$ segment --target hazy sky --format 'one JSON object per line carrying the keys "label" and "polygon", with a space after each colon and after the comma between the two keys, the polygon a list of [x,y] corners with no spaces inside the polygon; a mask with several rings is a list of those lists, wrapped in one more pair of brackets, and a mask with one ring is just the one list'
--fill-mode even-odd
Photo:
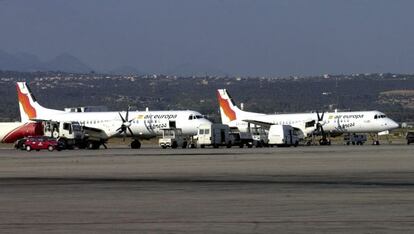
{"label": "hazy sky", "polygon": [[128,0],[38,0],[34,1],[0,0],[0,49],[11,53],[20,52],[32,53],[46,60],[64,52],[72,54],[98,70],[108,70],[125,65],[132,66],[144,72],[167,73],[182,67],[189,67],[201,73],[213,73],[219,71],[235,75],[304,75],[332,73],[382,72],[414,73],[414,1],[390,0],[231,0],[150,0],[146,1]]}

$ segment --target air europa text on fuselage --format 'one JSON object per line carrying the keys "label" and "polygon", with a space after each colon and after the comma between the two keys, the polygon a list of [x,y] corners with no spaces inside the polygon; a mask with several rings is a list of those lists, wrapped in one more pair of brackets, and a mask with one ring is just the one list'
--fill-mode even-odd
{"label": "air europa text on fuselage", "polygon": [[334,115],[329,117],[329,118],[333,118],[331,117],[338,119],[343,118],[347,118],[351,119],[349,118],[357,119],[364,118],[364,114],[356,114],[352,115]]}
{"label": "air europa text on fuselage", "polygon": [[177,118],[177,114],[163,114],[159,115],[157,114],[155,115],[149,114],[144,116],[144,119],[175,119]]}

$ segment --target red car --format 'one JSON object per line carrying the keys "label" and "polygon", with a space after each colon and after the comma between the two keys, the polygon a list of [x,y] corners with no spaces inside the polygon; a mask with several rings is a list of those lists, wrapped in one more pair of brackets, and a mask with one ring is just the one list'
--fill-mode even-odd
{"label": "red car", "polygon": [[22,148],[23,148],[27,151],[35,150],[38,151],[42,149],[47,149],[50,151],[57,150],[61,150],[60,144],[59,143],[56,139],[48,137],[42,136],[36,136],[32,137],[27,137],[25,141],[25,142],[22,143]]}

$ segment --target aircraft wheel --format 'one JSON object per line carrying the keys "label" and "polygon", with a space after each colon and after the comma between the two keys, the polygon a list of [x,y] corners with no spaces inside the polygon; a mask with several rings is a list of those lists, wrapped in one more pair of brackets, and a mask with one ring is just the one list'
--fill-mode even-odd
{"label": "aircraft wheel", "polygon": [[131,148],[134,149],[140,149],[141,145],[141,144],[139,140],[136,139],[132,141],[131,144]]}
{"label": "aircraft wheel", "polygon": [[171,146],[171,148],[175,149],[176,147],[177,149],[178,145],[176,141],[174,141]]}
{"label": "aircraft wheel", "polygon": [[187,148],[187,142],[185,140],[182,145],[183,150],[185,148]]}
{"label": "aircraft wheel", "polygon": [[99,142],[91,141],[89,142],[88,143],[88,149],[99,149],[100,145],[100,143]]}

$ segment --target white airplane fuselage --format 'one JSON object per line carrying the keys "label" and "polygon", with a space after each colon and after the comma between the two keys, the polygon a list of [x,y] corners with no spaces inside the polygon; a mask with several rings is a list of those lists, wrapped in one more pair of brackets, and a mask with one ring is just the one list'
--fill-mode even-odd
{"label": "white airplane fuselage", "polygon": [[[200,113],[193,111],[129,111],[129,120],[131,120],[130,128],[135,136],[141,138],[150,138],[162,134],[162,129],[168,128],[170,123],[174,122],[176,128],[181,128],[184,135],[193,135],[197,134],[198,126],[202,124],[210,123],[210,121],[204,118]],[[119,113],[124,117],[127,112],[90,112],[72,113],[63,112],[61,113],[52,115],[48,120],[60,122],[71,121],[79,122],[83,126],[102,130],[105,138],[110,138],[119,135],[119,128],[123,123]],[[127,136],[131,136],[128,130],[127,132]],[[40,118],[45,119],[47,118],[40,116]],[[194,118],[196,116],[199,118]]]}
{"label": "white airplane fuselage", "polygon": [[[325,132],[336,133],[377,133],[397,128],[398,124],[391,119],[387,117],[382,113],[378,111],[357,111],[355,112],[326,112],[322,121],[322,126]],[[248,127],[248,123],[242,120],[243,118],[247,120],[252,120],[280,125],[289,125],[302,130],[307,134],[311,133],[315,128],[309,128],[308,133],[304,131],[304,123],[313,120],[317,121],[317,113],[299,113],[297,114],[258,114],[248,115],[240,119],[234,120],[228,123],[231,126],[237,127],[247,132]]]}

